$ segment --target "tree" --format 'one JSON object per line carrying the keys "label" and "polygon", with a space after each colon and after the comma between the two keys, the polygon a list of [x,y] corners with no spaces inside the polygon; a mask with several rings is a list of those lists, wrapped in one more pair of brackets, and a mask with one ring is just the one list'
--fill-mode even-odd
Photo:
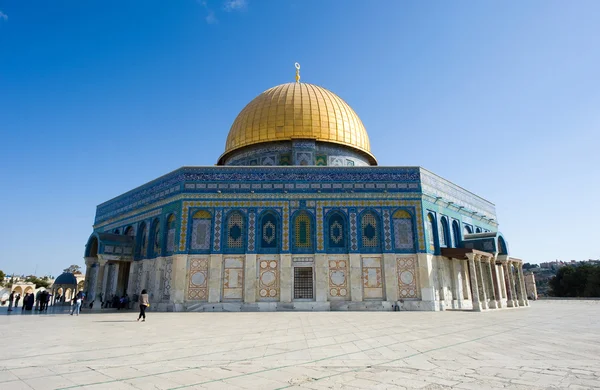
{"label": "tree", "polygon": [[600,266],[585,264],[578,266],[565,266],[560,268],[555,276],[550,280],[551,294],[557,297],[600,297]]}
{"label": "tree", "polygon": [[35,276],[28,276],[25,280],[25,282],[34,283],[36,289],[42,287],[47,288],[49,287],[51,283],[48,277],[46,276],[42,278],[39,278]]}
{"label": "tree", "polygon": [[63,272],[70,273],[75,274],[73,275],[82,274],[81,269],[82,268],[78,265],[72,265],[67,268],[63,270]]}
{"label": "tree", "polygon": [[4,280],[6,276],[4,272],[1,269],[0,271],[0,287],[3,287],[4,285]]}

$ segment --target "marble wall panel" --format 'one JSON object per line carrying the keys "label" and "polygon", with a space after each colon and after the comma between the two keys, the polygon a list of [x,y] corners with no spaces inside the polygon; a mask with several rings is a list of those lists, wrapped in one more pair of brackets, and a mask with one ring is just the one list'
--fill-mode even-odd
{"label": "marble wall panel", "polygon": [[258,295],[259,300],[266,300],[268,301],[279,300],[280,290],[280,276],[279,263],[278,259],[273,256],[260,256],[258,259]]}
{"label": "marble wall panel", "polygon": [[209,262],[208,256],[204,257],[191,257],[189,260],[188,283],[187,299],[190,300],[207,301],[208,299]]}
{"label": "marble wall panel", "polygon": [[399,257],[396,259],[397,269],[397,276],[399,292],[399,299],[418,298],[419,294],[417,282],[418,280],[416,263],[417,261],[415,257]]}
{"label": "marble wall panel", "polygon": [[242,301],[244,288],[243,289],[244,273],[244,257],[232,257],[228,256],[224,257],[223,266],[224,271],[223,276],[223,300],[236,301]]}
{"label": "marble wall panel", "polygon": [[348,280],[348,259],[341,259],[334,257],[330,257],[328,261],[329,265],[329,294],[332,299],[346,299],[349,297]]}
{"label": "marble wall panel", "polygon": [[383,299],[383,286],[382,263],[381,258],[375,257],[362,257],[362,272],[363,294],[364,299]]}

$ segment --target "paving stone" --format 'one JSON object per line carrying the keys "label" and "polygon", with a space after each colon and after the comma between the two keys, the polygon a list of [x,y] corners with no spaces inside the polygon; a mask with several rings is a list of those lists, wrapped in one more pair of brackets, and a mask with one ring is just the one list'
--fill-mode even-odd
{"label": "paving stone", "polygon": [[[591,301],[573,301],[568,304],[556,301],[539,301],[524,309],[491,310],[484,313],[454,312],[371,312],[173,313],[149,313],[147,323],[132,322],[135,312],[84,314],[76,318],[58,313],[51,315],[0,315],[0,327],[3,331],[3,346],[0,358],[0,389],[108,389],[112,390],[159,389],[352,389],[356,388],[381,389],[421,388],[426,389],[577,389],[600,388],[600,346],[597,341],[600,325],[594,318],[600,318],[600,305]],[[53,330],[40,337],[27,337],[39,333],[40,326]]]}

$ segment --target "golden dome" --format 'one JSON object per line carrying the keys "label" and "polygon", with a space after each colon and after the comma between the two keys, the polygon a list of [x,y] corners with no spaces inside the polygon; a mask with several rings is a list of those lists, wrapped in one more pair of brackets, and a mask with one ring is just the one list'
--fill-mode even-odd
{"label": "golden dome", "polygon": [[225,151],[218,161],[223,162],[230,152],[247,146],[276,141],[288,141],[296,139],[312,139],[317,141],[328,142],[344,145],[359,151],[366,155],[368,159],[372,164],[376,165],[376,160],[371,153],[368,135],[359,117],[350,106],[335,94],[324,88],[315,85],[303,83],[287,83],[270,88],[259,95],[248,104],[240,113],[235,120],[228,134]]}

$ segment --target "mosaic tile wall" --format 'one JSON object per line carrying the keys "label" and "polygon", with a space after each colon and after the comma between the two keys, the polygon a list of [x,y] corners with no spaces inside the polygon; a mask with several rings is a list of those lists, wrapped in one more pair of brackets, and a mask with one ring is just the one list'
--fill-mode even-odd
{"label": "mosaic tile wall", "polygon": [[[302,247],[289,244],[299,238],[290,236],[291,211],[304,210],[313,216],[314,224],[307,225],[314,235],[314,252],[330,253],[333,248],[340,253],[393,252],[401,253],[432,252],[439,243],[430,248],[425,232],[423,205],[436,211],[436,219],[443,214],[438,211],[446,206],[450,224],[459,219],[461,233],[464,226],[481,227],[488,230],[494,227],[463,210],[479,210],[494,217],[495,210],[492,204],[425,170],[414,167],[285,167],[184,167],[98,206],[96,217],[95,232],[134,229],[136,236],[135,259],[150,258],[172,253],[258,253],[269,247],[275,253],[302,253]],[[259,225],[260,211],[273,210],[277,216],[275,228]],[[335,209],[344,216],[345,223],[332,229],[325,216]],[[243,222],[235,224],[240,231],[239,235],[227,218],[231,211],[242,212]],[[400,207],[410,211],[411,219],[407,221],[392,216]],[[206,209],[210,216],[205,220],[193,218],[192,214],[200,209]],[[426,183],[428,192],[442,201],[432,203],[421,190]],[[363,211],[371,208],[377,209],[372,219],[364,220]],[[167,225],[167,219],[172,213],[176,218],[174,226]],[[453,207],[447,206],[444,202],[453,199],[457,202]],[[451,236],[449,242],[457,241]],[[485,242],[487,251],[490,244]],[[434,225],[439,228],[437,219]]]}

